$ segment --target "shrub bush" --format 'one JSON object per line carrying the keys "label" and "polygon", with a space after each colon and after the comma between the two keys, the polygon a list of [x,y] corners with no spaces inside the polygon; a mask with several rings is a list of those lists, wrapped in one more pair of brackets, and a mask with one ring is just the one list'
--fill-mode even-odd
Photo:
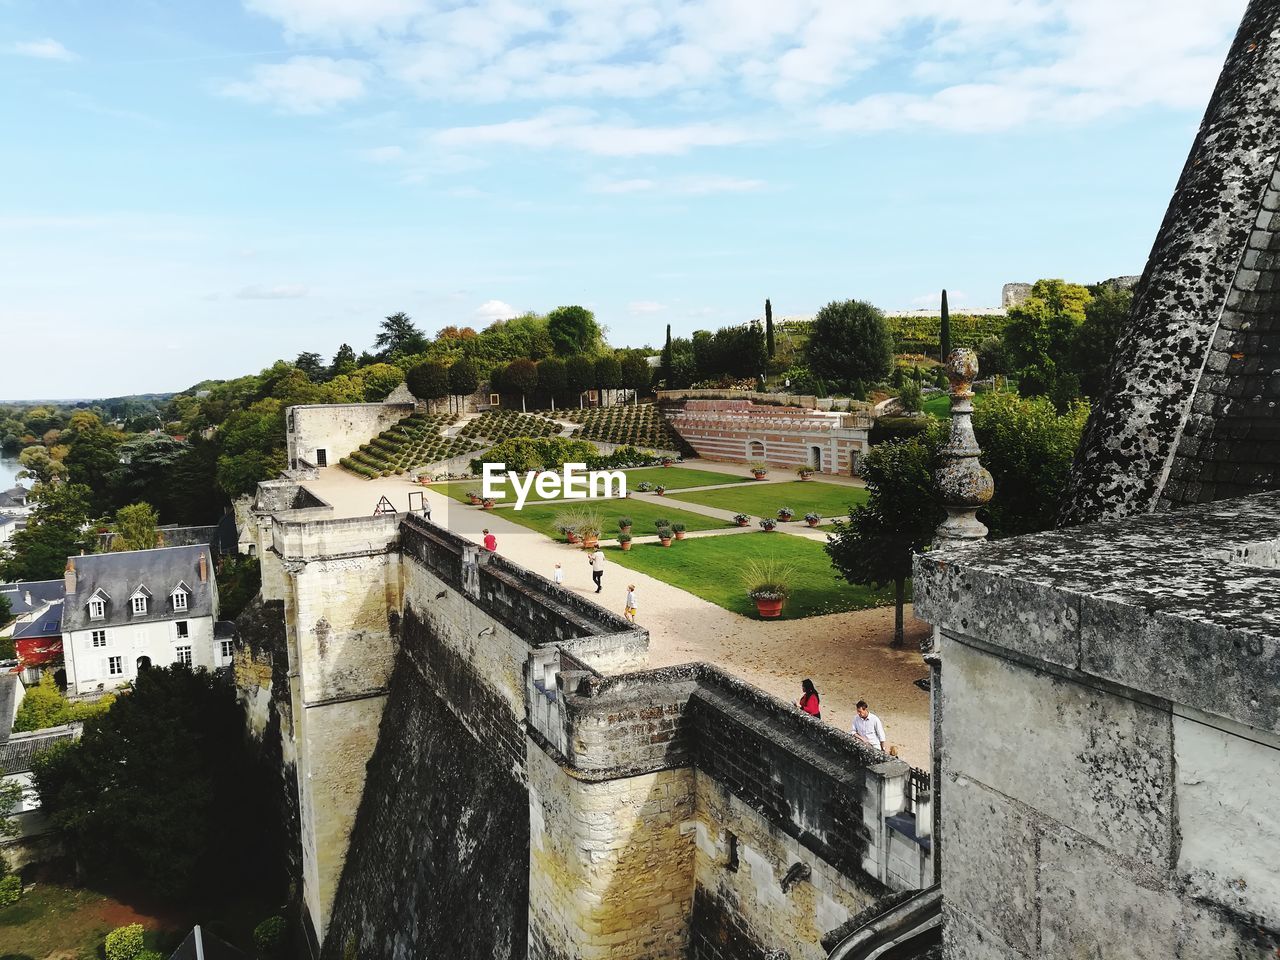
{"label": "shrub bush", "polygon": [[167,956],[159,951],[148,949],[144,949],[137,955],[136,960],[167,960]]}
{"label": "shrub bush", "polygon": [[17,902],[20,898],[22,893],[22,885],[21,878],[15,874],[10,874],[0,879],[0,907],[7,906]]}
{"label": "shrub bush", "polygon": [[931,418],[923,417],[883,416],[875,420],[869,434],[869,441],[872,446],[888,442],[910,439],[927,431],[931,424]]}
{"label": "shrub bush", "polygon": [[119,927],[107,934],[104,945],[106,960],[137,960],[144,948],[144,928],[139,922],[125,926]]}
{"label": "shrub bush", "polygon": [[282,916],[274,915],[267,918],[257,925],[253,932],[253,938],[256,949],[260,957],[267,958],[274,957],[278,955],[283,944],[286,930],[286,921]]}

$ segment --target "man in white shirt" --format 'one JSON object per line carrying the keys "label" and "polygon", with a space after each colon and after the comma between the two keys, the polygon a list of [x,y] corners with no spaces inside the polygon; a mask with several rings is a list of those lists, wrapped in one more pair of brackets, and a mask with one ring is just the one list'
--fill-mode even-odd
{"label": "man in white shirt", "polygon": [[595,592],[599,594],[602,590],[602,580],[605,567],[605,556],[602,550],[597,546],[593,552],[587,556],[592,569],[592,575],[596,588]]}
{"label": "man in white shirt", "polygon": [[869,712],[868,704],[861,699],[856,705],[856,715],[852,723],[851,734],[872,746],[884,751],[888,747],[883,725],[879,717],[873,713]]}

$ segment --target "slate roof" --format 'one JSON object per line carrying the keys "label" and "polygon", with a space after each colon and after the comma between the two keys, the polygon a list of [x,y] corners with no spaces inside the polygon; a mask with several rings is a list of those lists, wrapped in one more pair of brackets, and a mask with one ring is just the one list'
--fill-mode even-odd
{"label": "slate roof", "polygon": [[[34,609],[38,609],[53,601],[62,599],[65,591],[63,579],[44,581],[22,581],[10,583],[0,583],[0,596],[9,600],[12,614],[17,616],[29,613]],[[32,602],[27,604],[26,597],[29,592]]]}
{"label": "slate roof", "polygon": [[0,492],[0,509],[24,507],[28,505],[28,499],[30,491],[19,485]]}
{"label": "slate roof", "polygon": [[[248,955],[233,947],[200,926],[195,926],[178,948],[171,956],[170,960],[224,960],[249,960]],[[199,950],[197,950],[197,940],[199,940]]]}
{"label": "slate roof", "polygon": [[7,743],[0,745],[0,774],[8,775],[31,771],[31,761],[34,756],[58,742],[77,739],[80,734],[79,726],[66,725],[43,730],[11,735]]}
{"label": "slate roof", "polygon": [[13,631],[12,636],[15,641],[19,640],[46,637],[61,637],[62,623],[63,601],[60,599],[52,602],[47,609],[33,619],[16,624]]}
{"label": "slate roof", "polygon": [[1109,387],[1095,406],[1079,450],[1060,520],[1078,524],[1163,507],[1200,503],[1280,488],[1280,168],[1276,167],[1280,141],[1280,42],[1280,3],[1253,0],[1244,16],[1135,293],[1134,306],[1116,348]]}
{"label": "slate roof", "polygon": [[[215,581],[209,546],[196,545],[71,557],[76,573],[76,589],[74,595],[68,595],[63,614],[64,632],[141,623],[214,616]],[[134,615],[128,599],[144,586],[151,595],[147,614]],[[107,598],[105,619],[89,620],[88,603],[99,590]],[[191,590],[186,611],[173,610],[171,593],[180,583],[185,583]],[[207,580],[201,583],[197,566],[201,555],[206,558]]]}

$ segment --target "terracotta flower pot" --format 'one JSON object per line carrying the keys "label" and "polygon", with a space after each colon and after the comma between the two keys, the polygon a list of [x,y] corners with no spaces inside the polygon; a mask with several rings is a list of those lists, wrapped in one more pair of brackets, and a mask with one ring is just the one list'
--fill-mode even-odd
{"label": "terracotta flower pot", "polygon": [[583,546],[587,549],[593,549],[598,543],[598,537],[594,536],[583,537]]}
{"label": "terracotta flower pot", "polygon": [[669,548],[671,544],[671,538],[661,538],[661,545],[665,548]]}
{"label": "terracotta flower pot", "polygon": [[630,534],[632,530],[632,525],[629,524],[627,525],[620,526],[620,534]]}
{"label": "terracotta flower pot", "polygon": [[496,504],[492,501],[484,501],[481,507],[485,510],[493,510]]}
{"label": "terracotta flower pot", "polygon": [[631,541],[623,541],[620,545],[622,550],[625,552],[631,550],[632,545]]}
{"label": "terracotta flower pot", "polygon": [[755,601],[760,617],[770,619],[780,617],[784,603],[784,598],[779,598],[775,599],[756,599]]}
{"label": "terracotta flower pot", "polygon": [[480,498],[474,496],[470,496],[469,498],[471,505],[479,505],[481,502]]}
{"label": "terracotta flower pot", "polygon": [[765,472],[754,472],[754,476],[756,480],[761,481],[765,479],[768,473]]}
{"label": "terracotta flower pot", "polygon": [[816,528],[819,524],[820,521],[814,520],[807,520],[807,525],[812,528]]}
{"label": "terracotta flower pot", "polygon": [[738,526],[743,527],[749,526],[750,522],[749,520],[743,520],[738,522]]}
{"label": "terracotta flower pot", "polygon": [[812,473],[801,473],[798,478],[802,481],[807,481],[812,479]]}
{"label": "terracotta flower pot", "polygon": [[566,531],[567,542],[571,544],[575,544],[579,542],[579,539],[575,532],[570,531]]}
{"label": "terracotta flower pot", "polygon": [[685,539],[685,531],[675,531],[675,540],[681,540]]}

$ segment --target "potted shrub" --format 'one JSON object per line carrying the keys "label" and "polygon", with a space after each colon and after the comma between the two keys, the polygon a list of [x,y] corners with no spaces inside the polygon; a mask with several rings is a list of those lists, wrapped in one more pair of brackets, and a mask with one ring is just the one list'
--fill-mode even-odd
{"label": "potted shrub", "polygon": [[756,480],[764,480],[769,471],[768,465],[762,461],[751,464],[750,470]]}
{"label": "potted shrub", "polygon": [[582,509],[569,509],[557,513],[554,520],[555,528],[566,536],[566,543],[573,544],[579,543],[578,528],[584,518]]}
{"label": "potted shrub", "polygon": [[777,516],[778,520],[786,522],[792,520],[795,514],[794,509],[784,506],[777,511]]}
{"label": "potted shrub", "polygon": [[805,519],[809,527],[817,527],[823,517],[815,512],[809,512],[805,514]]}
{"label": "potted shrub", "polygon": [[471,504],[474,505],[479,505],[481,501],[480,493],[477,491],[468,491],[467,495]]}
{"label": "potted shrub", "polygon": [[636,488],[638,492],[647,492],[652,488],[652,484],[648,481],[641,481]]}
{"label": "potted shrub", "polygon": [[657,534],[663,547],[669,547],[673,537],[673,532],[671,528],[663,526],[658,529]]}
{"label": "potted shrub", "polygon": [[685,537],[685,523],[677,521],[671,525],[676,540],[683,540]]}
{"label": "potted shrub", "polygon": [[664,485],[659,484],[655,487],[654,491],[656,495],[661,496],[665,494],[666,490]]}
{"label": "potted shrub", "polygon": [[623,551],[628,551],[631,549],[632,541],[632,536],[628,533],[621,533],[618,538],[618,541]]}
{"label": "potted shrub", "polygon": [[772,558],[763,558],[747,563],[743,570],[743,581],[747,589],[747,596],[755,602],[759,616],[763,619],[772,619],[780,617],[794,574],[794,568],[785,562]]}
{"label": "potted shrub", "polygon": [[618,519],[618,527],[619,525],[621,535],[626,535],[630,534],[632,527],[632,518],[623,516]]}
{"label": "potted shrub", "polygon": [[814,471],[812,467],[808,466],[801,466],[796,470],[800,480],[805,481],[809,480],[812,478]]}
{"label": "potted shrub", "polygon": [[674,458],[670,457],[663,457],[661,463],[664,468],[668,468],[674,466],[675,462]]}
{"label": "potted shrub", "polygon": [[744,527],[749,525],[750,517],[747,515],[742,513],[738,513],[734,515],[733,519],[738,526]]}
{"label": "potted shrub", "polygon": [[758,522],[763,532],[773,532],[777,523],[773,518],[763,518]]}
{"label": "potted shrub", "polygon": [[589,513],[584,516],[582,521],[576,525],[576,531],[580,537],[585,548],[592,549],[597,545],[602,528],[602,524],[598,515]]}
{"label": "potted shrub", "polygon": [[490,510],[494,509],[495,504],[495,500],[491,498],[484,498],[482,502],[482,508],[485,510]]}

